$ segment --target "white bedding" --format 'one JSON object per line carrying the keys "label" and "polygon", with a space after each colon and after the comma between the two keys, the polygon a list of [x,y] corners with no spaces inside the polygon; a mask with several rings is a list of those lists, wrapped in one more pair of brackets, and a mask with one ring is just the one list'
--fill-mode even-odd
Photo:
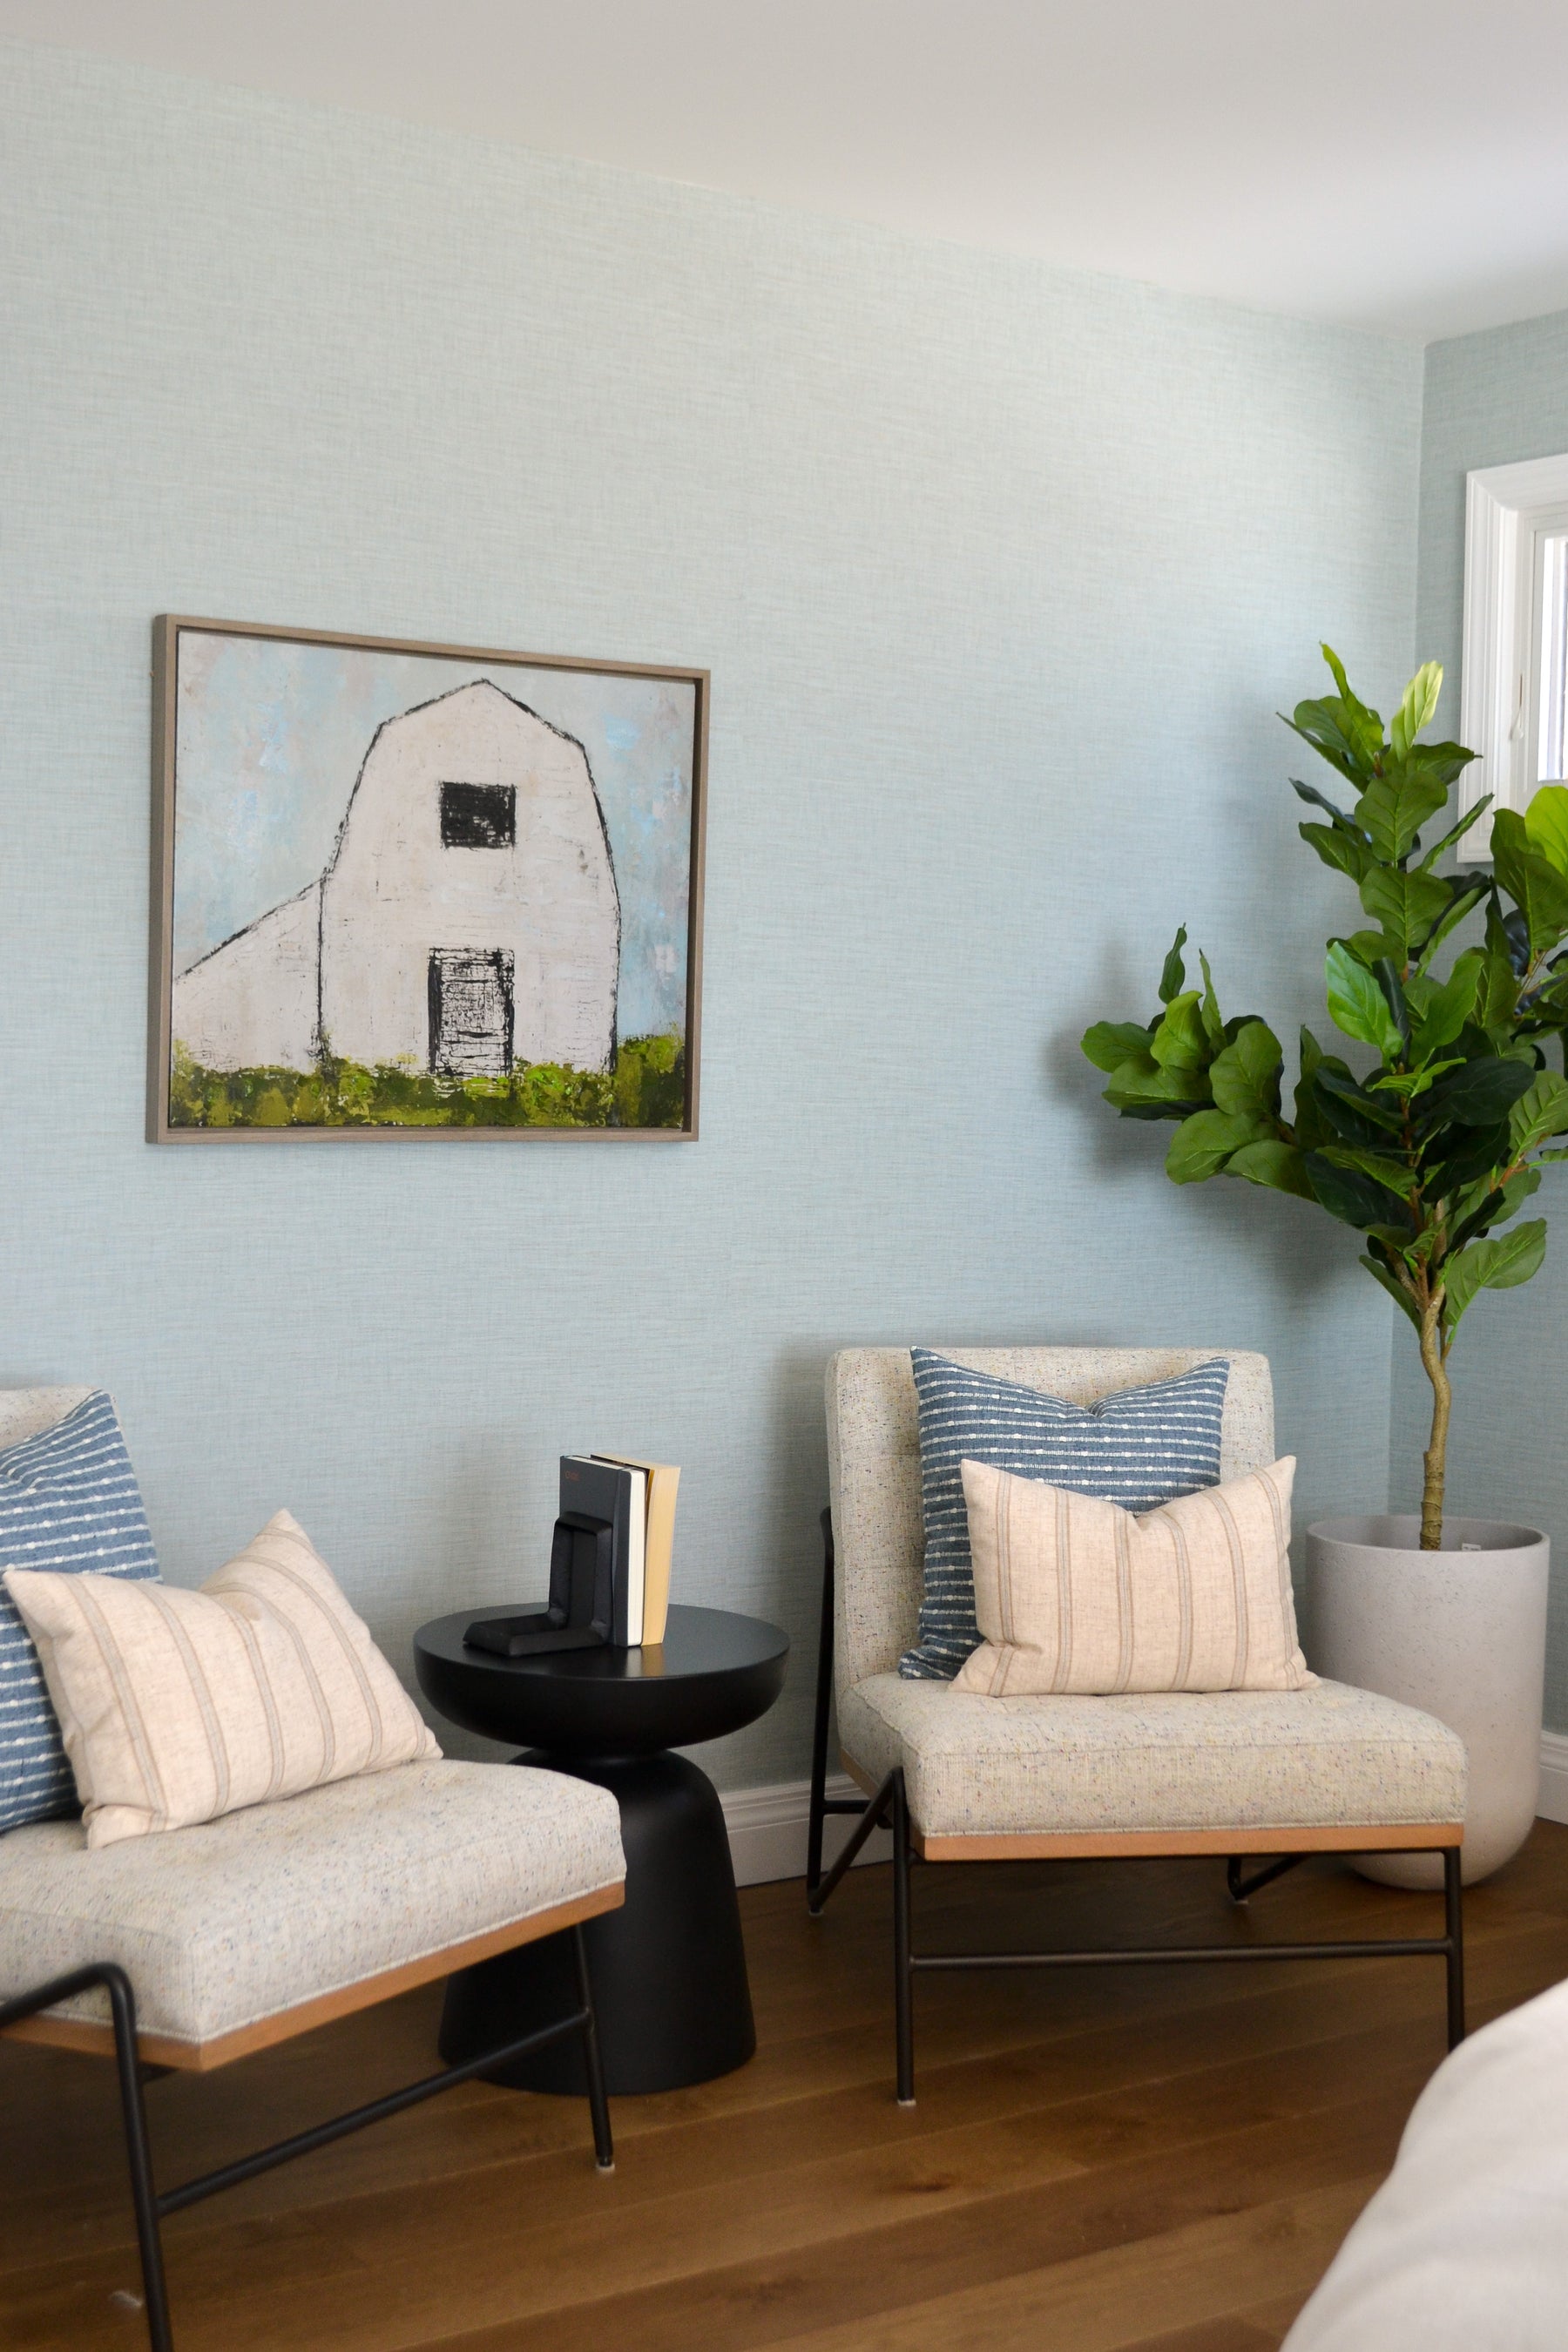
{"label": "white bedding", "polygon": [[1289,2335],[1281,2352],[1564,2352],[1568,2346],[1568,1985],[1567,1981],[1478,2032],[1443,2063],[1411,2113],[1393,2172],[1352,2228],[1327,2273]]}

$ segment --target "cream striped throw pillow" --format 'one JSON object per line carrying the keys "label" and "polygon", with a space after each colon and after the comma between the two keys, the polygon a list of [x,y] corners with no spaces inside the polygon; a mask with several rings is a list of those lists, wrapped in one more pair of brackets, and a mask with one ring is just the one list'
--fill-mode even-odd
{"label": "cream striped throw pillow", "polygon": [[963,1469],[982,1644],[959,1671],[953,1688],[992,1696],[1297,1690],[1314,1683],[1298,1643],[1289,1554],[1294,1457],[1242,1478],[1193,1493],[1138,1517],[1107,1501],[964,1460]]}
{"label": "cream striped throw pillow", "polygon": [[94,1573],[5,1572],[5,1583],[37,1646],[82,1803],[89,1847],[190,1824],[334,1780],[440,1754],[437,1742],[304,1532],[288,1512],[279,1512],[244,1551],[195,1591],[158,1582],[133,1582]]}

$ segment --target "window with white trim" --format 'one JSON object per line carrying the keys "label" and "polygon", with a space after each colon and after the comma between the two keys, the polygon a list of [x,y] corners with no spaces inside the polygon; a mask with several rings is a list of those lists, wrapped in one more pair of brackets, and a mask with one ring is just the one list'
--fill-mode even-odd
{"label": "window with white trim", "polygon": [[[1489,792],[1493,807],[1522,811],[1542,783],[1568,781],[1568,458],[1565,455],[1473,472],[1468,476],[1461,738],[1479,756],[1463,772],[1458,789],[1461,813]],[[1458,846],[1460,862],[1479,863],[1490,856],[1489,811]]]}

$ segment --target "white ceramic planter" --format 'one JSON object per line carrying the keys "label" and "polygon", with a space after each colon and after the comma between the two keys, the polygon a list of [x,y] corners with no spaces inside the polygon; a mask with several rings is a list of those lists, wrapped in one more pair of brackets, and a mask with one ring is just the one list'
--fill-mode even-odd
{"label": "white ceramic planter", "polygon": [[[1487,1877],[1517,1852],[1532,1826],[1538,1802],[1550,1544],[1539,1531],[1504,1523],[1448,1518],[1441,1552],[1422,1552],[1415,1517],[1321,1520],[1307,1529],[1307,1593],[1311,1636],[1309,1662],[1321,1674],[1421,1708],[1456,1730],[1467,1744],[1469,1771],[1463,1874],[1466,1884]],[[1439,1859],[1415,1856],[1357,1860],[1362,1874],[1389,1885],[1435,1887],[1442,1883]]]}

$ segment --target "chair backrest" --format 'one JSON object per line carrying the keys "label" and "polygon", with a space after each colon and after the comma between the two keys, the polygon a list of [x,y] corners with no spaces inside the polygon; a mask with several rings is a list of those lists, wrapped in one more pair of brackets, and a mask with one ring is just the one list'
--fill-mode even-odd
{"label": "chair backrest", "polygon": [[17,1444],[58,1423],[95,1391],[86,1387],[42,1387],[18,1390],[0,1390],[0,1449]]}
{"label": "chair backrest", "polygon": [[[836,1557],[835,1681],[841,1690],[876,1673],[890,1671],[915,1639],[921,1592],[924,1547],[917,1396],[909,1349],[868,1348],[842,1350],[830,1360],[826,1376],[828,1455]],[[1260,1354],[1220,1349],[1100,1349],[1076,1347],[971,1349],[943,1347],[938,1351],[961,1365],[1084,1405],[1119,1391],[1167,1378],[1224,1355],[1231,1365],[1221,1432],[1221,1478],[1228,1481],[1274,1460],[1272,1381],[1268,1360]]]}

